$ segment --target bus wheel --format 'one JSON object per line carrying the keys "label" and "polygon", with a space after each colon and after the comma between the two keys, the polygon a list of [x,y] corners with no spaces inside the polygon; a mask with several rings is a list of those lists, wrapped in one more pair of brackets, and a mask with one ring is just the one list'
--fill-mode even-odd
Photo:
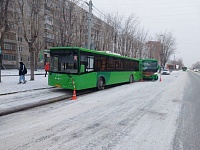
{"label": "bus wheel", "polygon": [[133,75],[131,75],[129,79],[129,83],[133,83],[134,81]]}
{"label": "bus wheel", "polygon": [[156,82],[158,80],[158,76],[156,76],[155,79]]}
{"label": "bus wheel", "polygon": [[97,86],[98,90],[103,90],[104,88],[104,82],[103,78],[100,77],[98,80]]}

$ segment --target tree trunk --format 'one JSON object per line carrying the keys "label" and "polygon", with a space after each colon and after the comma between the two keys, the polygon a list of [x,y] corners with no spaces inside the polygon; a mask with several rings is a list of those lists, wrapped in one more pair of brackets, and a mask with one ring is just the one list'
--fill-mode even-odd
{"label": "tree trunk", "polygon": [[0,39],[0,48],[1,52],[0,57],[0,83],[1,81],[1,74],[2,60],[2,56],[3,56],[2,52],[4,48],[4,44],[3,40],[4,38],[3,37],[3,33],[0,33],[1,34]]}
{"label": "tree trunk", "polygon": [[34,79],[34,51],[33,50],[32,43],[31,43],[29,48],[30,52],[30,64],[31,74],[30,81],[33,81]]}
{"label": "tree trunk", "polygon": [[34,57],[34,62],[35,66],[34,64],[35,70],[36,72],[38,68],[38,51],[36,51]]}

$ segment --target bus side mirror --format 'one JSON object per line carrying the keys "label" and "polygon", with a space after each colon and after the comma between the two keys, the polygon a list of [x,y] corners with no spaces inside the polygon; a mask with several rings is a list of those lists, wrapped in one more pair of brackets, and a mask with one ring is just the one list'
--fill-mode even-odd
{"label": "bus side mirror", "polygon": [[81,65],[80,72],[80,73],[84,73],[85,71],[85,65]]}

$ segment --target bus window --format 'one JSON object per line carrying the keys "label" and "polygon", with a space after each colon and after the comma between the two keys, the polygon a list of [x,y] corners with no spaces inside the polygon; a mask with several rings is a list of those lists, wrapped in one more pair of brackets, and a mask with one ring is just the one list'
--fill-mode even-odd
{"label": "bus window", "polygon": [[127,71],[129,70],[130,64],[129,60],[125,59],[124,62],[124,70]]}
{"label": "bus window", "polygon": [[139,71],[139,62],[137,61],[133,61],[134,65],[133,64],[134,68],[134,71]]}
{"label": "bus window", "polygon": [[143,71],[148,71],[146,72],[150,71],[157,72],[158,69],[157,62],[149,61],[144,61],[142,67]]}
{"label": "bus window", "polygon": [[86,72],[89,72],[94,70],[94,56],[88,56],[88,60],[86,61],[88,61],[86,69]]}
{"label": "bus window", "polygon": [[53,71],[67,73],[78,73],[78,64],[77,66],[78,62],[77,63],[78,59],[78,56],[76,52],[72,51],[65,51],[67,52],[63,54],[59,54],[51,56],[52,60],[52,66],[51,64],[52,70]]}
{"label": "bus window", "polygon": [[[81,55],[81,57],[80,62],[82,66],[83,64],[85,69],[87,65],[87,56],[85,55]],[[85,73],[85,70],[84,71]]]}
{"label": "bus window", "polygon": [[85,66],[85,70],[86,72],[90,72],[94,70],[94,56],[90,55],[92,54],[83,53],[82,51],[81,58],[81,65],[84,65]]}
{"label": "bus window", "polygon": [[103,57],[101,59],[101,69],[99,70],[104,71],[106,70],[106,59],[107,58]]}
{"label": "bus window", "polygon": [[50,69],[52,71],[58,71],[58,56],[55,56],[51,58],[51,62]]}
{"label": "bus window", "polygon": [[58,57],[60,58],[59,60],[61,68],[61,72],[70,73],[78,73],[77,60],[77,55],[69,54],[71,55],[65,55]]}
{"label": "bus window", "polygon": [[115,65],[118,65],[116,64],[115,64],[115,60],[111,57],[107,59],[107,70],[111,71],[115,70]]}

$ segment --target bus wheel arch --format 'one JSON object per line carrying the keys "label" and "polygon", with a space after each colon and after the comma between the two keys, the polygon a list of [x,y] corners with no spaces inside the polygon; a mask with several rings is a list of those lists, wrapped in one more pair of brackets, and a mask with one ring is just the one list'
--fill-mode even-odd
{"label": "bus wheel arch", "polygon": [[129,78],[129,83],[133,83],[134,81],[134,77],[132,73]]}
{"label": "bus wheel arch", "polygon": [[105,87],[105,78],[102,76],[101,75],[98,79],[97,84],[97,89],[99,90],[103,90]]}
{"label": "bus wheel arch", "polygon": [[155,81],[158,80],[158,75],[155,75],[154,78]]}

